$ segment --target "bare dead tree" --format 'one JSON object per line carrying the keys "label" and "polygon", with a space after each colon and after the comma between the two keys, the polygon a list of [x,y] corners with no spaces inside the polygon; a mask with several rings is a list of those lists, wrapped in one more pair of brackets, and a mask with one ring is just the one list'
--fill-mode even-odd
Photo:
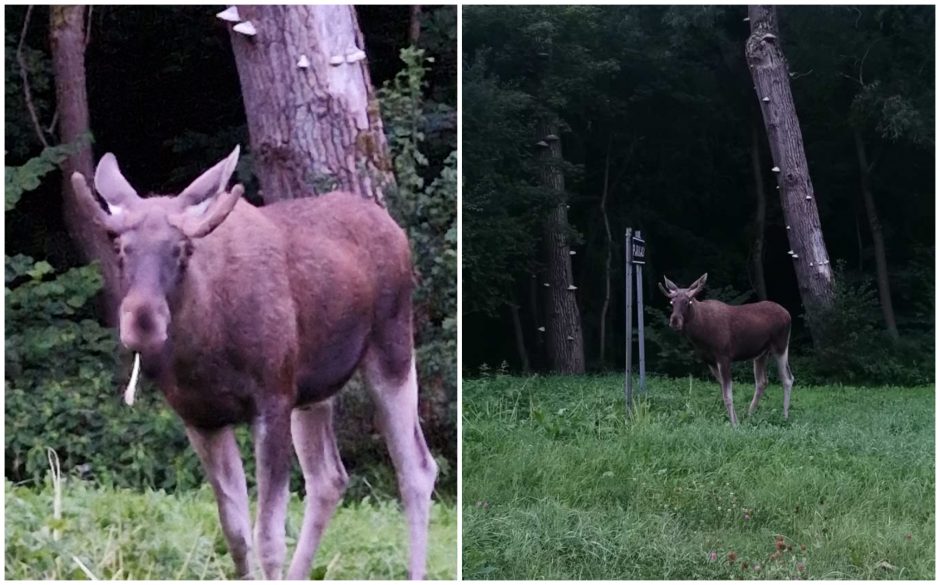
{"label": "bare dead tree", "polygon": [[774,6],[751,5],[748,12],[752,32],[746,43],[746,57],[759,101],[774,163],[773,171],[777,178],[793,263],[803,303],[810,317],[809,324],[814,343],[820,344],[822,335],[817,317],[831,309],[834,298],[833,276],[816,203],[816,194],[811,181],[800,128],[791,91],[788,67],[781,47]]}

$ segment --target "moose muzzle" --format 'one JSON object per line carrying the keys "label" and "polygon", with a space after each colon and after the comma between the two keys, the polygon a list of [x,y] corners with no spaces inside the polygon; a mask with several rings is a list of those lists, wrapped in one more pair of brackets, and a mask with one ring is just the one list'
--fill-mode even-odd
{"label": "moose muzzle", "polygon": [[127,295],[121,304],[119,325],[121,342],[129,350],[147,355],[159,352],[163,347],[167,339],[170,316],[169,309],[165,300],[155,296],[132,293]]}

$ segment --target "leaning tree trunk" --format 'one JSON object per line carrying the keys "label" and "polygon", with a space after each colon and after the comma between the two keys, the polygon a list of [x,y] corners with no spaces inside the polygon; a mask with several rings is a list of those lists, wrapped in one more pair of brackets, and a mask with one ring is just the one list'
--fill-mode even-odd
{"label": "leaning tree trunk", "polygon": [[854,138],[857,157],[860,169],[860,179],[862,196],[873,242],[877,281],[880,303],[886,328],[891,338],[897,341],[899,337],[891,295],[885,245],[881,225],[875,204],[870,182],[870,175],[871,167],[868,162],[863,139],[860,131],[857,127],[854,131]]}
{"label": "leaning tree trunk", "polygon": [[346,5],[238,6],[240,18],[254,27],[255,35],[230,30],[248,123],[255,172],[259,178],[265,203],[339,190],[350,191],[384,204],[384,193],[394,182],[377,100],[374,95],[365,58],[363,37],[358,25],[354,7]]}
{"label": "leaning tree trunk", "polygon": [[99,261],[105,285],[103,291],[104,319],[110,326],[117,323],[117,299],[118,270],[111,243],[104,232],[93,222],[94,210],[72,190],[70,176],[76,171],[81,173],[89,180],[93,178],[94,167],[91,147],[89,141],[89,111],[86,85],[85,62],[86,33],[85,24],[85,5],[50,6],[50,40],[52,64],[55,83],[60,143],[78,145],[83,143],[81,148],[65,160],[62,166],[63,176],[63,210],[67,231],[86,261]]}
{"label": "leaning tree trunk", "polygon": [[546,347],[551,370],[562,373],[578,374],[585,372],[581,318],[576,298],[576,287],[573,280],[569,241],[570,231],[567,212],[567,199],[564,194],[564,177],[559,165],[562,160],[561,143],[557,133],[557,124],[553,121],[543,121],[538,124],[538,140],[541,150],[541,180],[554,203],[543,224],[543,257],[545,268],[544,290],[546,326]]}
{"label": "leaning tree trunk", "polygon": [[802,300],[808,314],[810,330],[815,344],[819,345],[824,332],[819,330],[819,317],[830,309],[834,299],[833,278],[819,217],[816,200],[807,165],[799,123],[790,89],[788,68],[781,48],[777,29],[775,8],[771,6],[749,6],[751,33],[746,45],[746,56],[754,83],[768,136],[776,174],[793,262]]}
{"label": "leaning tree trunk", "polygon": [[761,169],[759,145],[759,131],[757,125],[752,125],[752,131],[750,151],[750,155],[752,166],[752,172],[755,184],[756,207],[755,211],[754,234],[751,251],[752,275],[756,292],[759,300],[767,300],[766,284],[763,266],[764,246],[764,236],[766,220],[766,195],[764,187],[764,177]]}

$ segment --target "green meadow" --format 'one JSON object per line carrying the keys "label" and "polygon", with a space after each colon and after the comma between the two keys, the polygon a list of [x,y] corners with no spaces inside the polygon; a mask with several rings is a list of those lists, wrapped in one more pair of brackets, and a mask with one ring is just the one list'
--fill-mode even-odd
{"label": "green meadow", "polygon": [[753,418],[745,417],[754,386],[743,379],[735,385],[735,402],[741,423],[737,430],[729,426],[715,381],[651,378],[629,421],[625,413],[622,377],[523,377],[495,376],[463,382],[463,575],[464,579],[931,579],[935,576],[934,388],[810,386],[795,385],[789,421],[782,420],[782,390],[772,383]]}

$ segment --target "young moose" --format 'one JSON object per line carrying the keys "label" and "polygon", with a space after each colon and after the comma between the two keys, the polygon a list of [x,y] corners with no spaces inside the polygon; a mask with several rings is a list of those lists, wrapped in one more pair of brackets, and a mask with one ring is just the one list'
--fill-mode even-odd
{"label": "young moose", "polygon": [[669,324],[672,329],[685,335],[692,343],[698,356],[705,361],[721,386],[723,399],[732,426],[738,425],[732,397],[731,365],[733,361],[753,360],[756,390],[747,414],[753,414],[768,383],[766,364],[768,355],[774,355],[784,391],[783,415],[787,419],[792,387],[794,379],[788,364],[788,348],[791,320],[789,312],[778,304],[767,301],[737,306],[733,306],[714,300],[698,301],[695,297],[704,287],[707,277],[707,272],[684,290],[664,276],[665,288],[659,283],[660,290],[669,298],[672,309]]}
{"label": "young moose", "polygon": [[[201,461],[216,496],[221,525],[239,577],[253,576],[256,552],[264,578],[280,579],[286,554],[285,530],[292,442],[303,471],[306,486],[305,515],[287,578],[306,579],[323,532],[339,502],[348,480],[334,438],[332,398],[360,366],[369,384],[398,479],[410,535],[410,578],[424,577],[430,500],[437,472],[419,424],[412,326],[412,272],[408,239],[386,212],[370,201],[344,192],[277,203],[258,209],[242,200],[243,186],[226,189],[240,153],[237,146],[230,156],[200,176],[177,196],[140,197],[121,174],[114,156],[107,153],[98,164],[93,184],[110,211],[105,214],[80,173],[72,175],[73,189],[96,207],[96,220],[112,236],[121,274],[120,338],[123,345],[140,355],[145,373],[157,382],[168,402],[185,423],[187,435]],[[257,463],[258,509],[252,538],[246,480],[232,426],[243,423],[251,424]]]}

